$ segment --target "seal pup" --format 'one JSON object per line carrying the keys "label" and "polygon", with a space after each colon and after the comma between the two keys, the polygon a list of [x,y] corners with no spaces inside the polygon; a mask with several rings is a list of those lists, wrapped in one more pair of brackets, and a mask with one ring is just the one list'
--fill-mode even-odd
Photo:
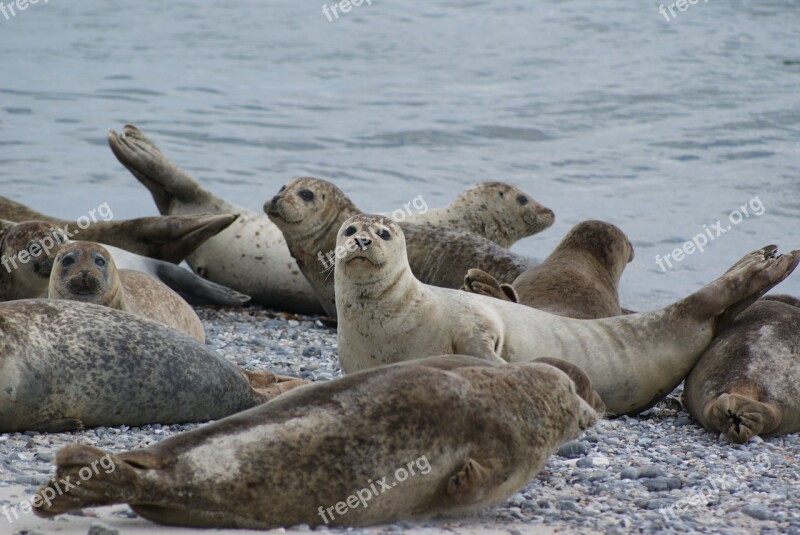
{"label": "seal pup", "polygon": [[187,258],[187,262],[196,273],[205,278],[251,296],[253,302],[269,307],[293,312],[312,314],[322,312],[318,298],[293,259],[279,229],[266,217],[223,200],[204,188],[194,179],[164,156],[155,145],[133,126],[125,125],[122,136],[111,130],[108,135],[109,144],[117,159],[150,191],[161,215],[181,215],[203,213],[232,213],[240,215],[231,225],[205,242]]}
{"label": "seal pup", "polygon": [[[344,249],[337,249],[336,232],[343,222],[352,216],[361,213],[349,198],[332,183],[312,177],[302,177],[290,180],[272,199],[265,202],[264,211],[283,233],[290,252],[318,296],[327,314],[332,317],[336,316],[335,294],[332,273],[335,257],[345,253]],[[490,272],[504,282],[510,282],[532,265],[535,261],[511,252],[482,237],[457,230],[410,223],[400,223],[408,242],[408,257],[412,272],[425,283],[450,288],[459,288],[468,269],[476,266]]]}
{"label": "seal pup", "polygon": [[62,231],[45,222],[31,222],[17,223],[0,220],[0,301],[8,301],[18,299],[45,297],[54,255],[61,246],[68,241]]}
{"label": "seal pup", "polygon": [[539,203],[516,187],[502,182],[493,181],[475,184],[459,194],[451,203],[445,206],[407,214],[404,221],[419,224],[430,224],[476,234],[488,239],[502,247],[508,248],[520,239],[536,234],[552,226],[555,220],[554,212]]}
{"label": "seal pup", "polygon": [[264,402],[306,381],[273,374],[267,371],[244,371],[190,337],[165,326],[122,311],[87,303],[57,300],[36,299],[0,303],[0,432],[20,432],[28,430],[55,432],[98,426],[187,423],[218,419]]}
{"label": "seal pup", "polygon": [[618,227],[602,221],[590,220],[575,225],[542,263],[527,270],[510,284],[502,284],[489,274],[477,269],[469,269],[462,289],[476,293],[518,303],[558,315],[579,319],[593,319],[616,316],[624,314],[619,302],[618,285],[625,267],[634,257],[633,247],[625,234]]}
{"label": "seal pup", "polygon": [[[296,389],[265,404],[195,430],[175,435],[145,449],[112,454],[87,445],[70,445],[56,452],[56,476],[39,490],[33,502],[37,515],[48,517],[84,507],[128,503],[138,515],[161,524],[192,527],[265,529],[297,525],[365,525],[438,515],[457,515],[475,512],[506,499],[535,476],[558,445],[577,436],[596,421],[596,413],[576,394],[573,380],[551,365],[536,363],[495,366],[469,358],[459,363],[448,355],[440,368],[438,358],[380,368]],[[98,470],[63,494],[55,492],[57,480],[77,477],[107,454],[115,469]]]}
{"label": "seal pup", "polygon": [[800,250],[778,256],[774,245],[748,254],[714,282],[672,305],[656,311],[594,320],[577,320],[554,315],[536,309],[475,294],[426,285],[415,278],[409,267],[403,233],[399,226],[384,216],[356,215],[344,223],[340,229],[337,244],[347,247],[347,253],[336,261],[335,282],[338,323],[338,350],[341,367],[346,373],[434,354],[460,353],[501,361],[516,362],[543,357],[559,358],[577,365],[586,372],[610,413],[616,415],[637,413],[653,405],[682,381],[710,342],[720,321],[728,321],[785,277],[800,263]]}
{"label": "seal pup", "polygon": [[232,224],[236,217],[232,214],[210,214],[175,216],[144,217],[128,220],[97,219],[96,216],[109,218],[113,216],[107,202],[101,206],[104,210],[95,209],[90,212],[92,219],[84,215],[85,226],[81,220],[75,222],[57,218],[43,214],[5,197],[0,196],[0,219],[17,222],[32,221],[46,221],[61,228],[70,237],[80,237],[81,240],[107,243],[141,255],[155,258],[174,263],[180,263],[204,242]]}
{"label": "seal pup", "polygon": [[87,302],[122,310],[166,325],[204,342],[205,335],[202,323],[196,313],[181,297],[159,281],[141,272],[130,270],[117,270],[113,257],[104,247],[95,243],[76,241],[63,246],[55,258],[49,281],[48,298]]}
{"label": "seal pup", "polygon": [[[47,222],[34,222],[16,223],[0,220],[0,301],[43,297],[47,295],[53,259],[62,245],[70,242],[64,231]],[[202,278],[190,271],[171,263],[137,255],[108,245],[104,245],[113,255],[118,268],[137,270],[157,278],[175,291],[189,303],[195,305],[242,306],[250,300],[248,296]]]}
{"label": "seal pup", "polygon": [[688,411],[708,430],[724,434],[734,443],[745,443],[755,435],[768,436],[800,432],[800,314],[800,301],[790,296],[769,296],[751,305],[730,325],[722,329],[691,371],[685,381],[684,396]]}

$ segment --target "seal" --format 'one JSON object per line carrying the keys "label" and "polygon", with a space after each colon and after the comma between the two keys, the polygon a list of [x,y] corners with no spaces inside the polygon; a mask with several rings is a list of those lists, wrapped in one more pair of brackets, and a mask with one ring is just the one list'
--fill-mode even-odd
{"label": "seal", "polygon": [[[264,211],[283,233],[290,252],[318,296],[327,314],[332,317],[336,316],[335,294],[332,274],[335,258],[345,253],[344,248],[338,249],[336,244],[337,230],[346,219],[361,212],[341,190],[330,182],[310,177],[300,177],[290,181],[271,199],[264,204]],[[489,272],[503,282],[510,282],[534,264],[532,260],[504,249],[487,239],[463,231],[410,223],[401,223],[408,245],[408,256],[411,269],[415,276],[427,284],[451,288],[460,288],[468,269],[476,266]]]}
{"label": "seal", "polygon": [[[0,301],[43,297],[47,295],[53,259],[63,245],[70,242],[64,231],[48,222],[26,222],[21,224],[0,220]],[[106,249],[113,254],[115,262],[120,269],[128,269],[140,271],[158,279],[175,291],[189,303],[195,305],[242,306],[250,300],[248,296],[206,280],[188,270],[167,262],[141,256],[105,244]]]}
{"label": "seal", "polygon": [[518,303],[558,315],[579,319],[595,319],[625,314],[619,303],[618,285],[625,267],[634,257],[633,247],[625,234],[618,227],[602,221],[590,220],[575,225],[542,263],[529,269],[515,279],[511,285],[504,285],[485,272],[475,269],[469,270],[462,289],[484,295]]}
{"label": "seal", "polygon": [[748,254],[716,281],[672,305],[656,311],[592,320],[577,320],[554,315],[536,309],[475,294],[422,284],[411,272],[406,254],[405,239],[399,226],[384,216],[356,215],[344,223],[339,231],[337,244],[347,247],[347,254],[336,260],[335,284],[338,319],[338,351],[341,367],[346,373],[434,354],[459,353],[501,361],[518,362],[543,357],[563,359],[585,370],[611,415],[635,414],[653,405],[683,380],[712,339],[719,322],[726,323],[790,273],[800,261],[800,250],[778,256],[773,245]]}
{"label": "seal", "polygon": [[322,312],[318,298],[291,256],[280,230],[264,216],[223,200],[204,188],[194,179],[164,156],[155,145],[133,126],[126,125],[121,136],[112,130],[108,134],[109,144],[117,159],[150,191],[161,214],[178,215],[205,213],[238,214],[238,218],[228,227],[206,241],[187,258],[187,262],[198,275],[251,296],[253,302],[272,308],[310,314]]}
{"label": "seal", "polygon": [[67,239],[62,231],[45,222],[31,222],[17,223],[0,220],[0,301],[42,297],[46,296],[48,283],[53,260],[53,254]]}
{"label": "seal", "polygon": [[476,234],[488,239],[504,248],[508,248],[520,239],[536,234],[552,226],[555,220],[554,212],[514,186],[501,182],[494,181],[475,184],[459,194],[451,203],[443,207],[409,213],[406,217],[405,222],[421,224],[430,224]]}
{"label": "seal", "polygon": [[202,323],[196,313],[181,297],[159,281],[141,272],[130,270],[117,270],[113,257],[103,246],[94,243],[77,241],[64,245],[55,258],[49,281],[48,298],[92,303],[125,311],[166,325],[204,342],[205,335]]}
{"label": "seal", "polygon": [[[80,238],[81,240],[107,243],[141,255],[155,258],[174,263],[180,263],[204,242],[232,224],[237,217],[232,214],[200,214],[202,215],[145,217],[128,220],[97,220],[97,210],[91,210],[92,220],[85,216],[85,221],[72,222],[43,214],[5,197],[0,196],[0,219],[16,222],[34,221],[45,221],[57,226],[63,230],[69,238]],[[108,209],[108,216],[112,215],[106,203],[104,207]]]}
{"label": "seal", "polygon": [[721,330],[686,378],[684,390],[685,403],[690,412],[707,430],[724,434],[734,443],[745,443],[755,435],[768,436],[800,432],[800,333],[797,328],[800,323],[800,301],[790,296],[768,296],[749,307],[732,324]]}
{"label": "seal", "polygon": [[[330,381],[316,383],[288,392],[268,403],[195,430],[169,437],[146,449],[113,454],[85,445],[70,445],[55,453],[56,476],[39,490],[33,502],[36,514],[47,517],[84,507],[128,503],[138,515],[161,524],[190,527],[267,529],[301,524],[358,526],[436,515],[458,515],[474,512],[507,498],[536,476],[557,446],[592,425],[598,416],[576,392],[573,381],[557,368],[541,363],[494,366],[469,358],[460,363],[447,355],[441,366],[438,358],[375,369]],[[63,493],[56,492],[57,481],[68,477],[82,482]],[[79,476],[108,455],[102,470],[93,471],[90,479]]]}
{"label": "seal", "polygon": [[57,300],[35,299],[0,303],[0,433],[30,431],[56,432],[98,426],[187,423],[218,419],[264,402],[306,381],[276,375],[266,371],[244,371],[192,338],[165,326],[122,311],[87,303]]}

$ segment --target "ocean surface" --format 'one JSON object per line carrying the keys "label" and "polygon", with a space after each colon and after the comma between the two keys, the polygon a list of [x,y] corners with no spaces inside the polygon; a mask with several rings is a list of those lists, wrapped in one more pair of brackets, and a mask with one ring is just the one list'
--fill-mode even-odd
{"label": "ocean surface", "polygon": [[[656,2],[576,0],[444,1],[440,2],[372,0],[344,13],[321,1],[154,2],[42,0],[0,21],[0,193],[47,213],[76,218],[107,201],[117,219],[158,213],[148,192],[114,158],[105,140],[107,129],[135,123],[171,158],[220,196],[257,211],[291,176],[310,175],[334,181],[365,211],[392,211],[422,194],[429,206],[445,204],[469,184],[492,179],[513,183],[556,212],[555,226],[514,246],[519,252],[543,259],[573,225],[584,219],[603,219],[622,227],[636,248],[636,257],[622,278],[622,304],[639,310],[665,305],[717,277],[746,252],[773,242],[785,250],[800,246],[800,6],[798,0],[703,0],[672,16]],[[707,229],[715,238],[663,271],[655,261]],[[779,289],[800,296],[799,272]]]}

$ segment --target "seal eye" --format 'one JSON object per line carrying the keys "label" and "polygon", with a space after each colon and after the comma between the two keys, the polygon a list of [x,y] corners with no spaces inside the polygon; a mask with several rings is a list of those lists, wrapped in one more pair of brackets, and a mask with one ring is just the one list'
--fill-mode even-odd
{"label": "seal eye", "polygon": [[356,227],[354,226],[349,226],[346,230],[345,228],[344,235],[347,236],[351,236],[356,233]]}
{"label": "seal eye", "polygon": [[300,191],[299,190],[298,194],[303,200],[307,201],[311,201],[314,199],[314,195],[312,191],[305,189]]}
{"label": "seal eye", "polygon": [[385,229],[382,229],[378,231],[377,235],[383,240],[387,241],[391,239],[391,235],[389,231]]}
{"label": "seal eye", "polygon": [[286,187],[286,185],[284,185],[279,189],[279,193],[285,191]]}
{"label": "seal eye", "polygon": [[106,260],[101,257],[96,257],[94,261],[95,264],[100,267],[104,267],[106,264]]}
{"label": "seal eye", "polygon": [[72,265],[76,262],[72,256],[65,256],[61,261],[62,266],[67,267]]}
{"label": "seal eye", "polygon": [[516,199],[519,204],[525,206],[523,205],[527,205],[529,201],[524,195],[518,195]]}

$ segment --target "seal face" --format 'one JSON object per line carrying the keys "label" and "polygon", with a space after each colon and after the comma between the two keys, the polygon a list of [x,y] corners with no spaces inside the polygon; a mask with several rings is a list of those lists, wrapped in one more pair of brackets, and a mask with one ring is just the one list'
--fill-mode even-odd
{"label": "seal face", "polygon": [[[358,209],[338,187],[326,181],[309,177],[291,180],[271,199],[264,204],[264,210],[270,218],[282,231],[292,255],[319,297],[328,315],[332,317],[336,316],[335,293],[332,272],[337,258],[346,253],[346,249],[336,244],[336,231],[348,218],[359,213]],[[506,250],[486,239],[463,231],[426,224],[401,223],[408,242],[408,256],[411,269],[420,280],[433,285],[454,288],[460,287],[465,273],[471,267],[479,267],[490,272],[504,282],[510,282],[534,263],[531,260]]]}
{"label": "seal face", "polygon": [[[127,502],[140,516],[164,524],[198,527],[231,527],[264,529],[301,524],[364,525],[438,515],[456,515],[474,512],[507,498],[535,476],[558,445],[573,438],[596,421],[596,413],[576,392],[573,380],[551,365],[536,363],[492,366],[478,359],[450,355],[375,369],[294,390],[268,403],[189,432],[172,436],[149,448],[109,456],[116,468],[110,473],[101,471],[75,489],[58,495],[51,501],[41,501],[36,514],[51,516],[82,507]],[[104,452],[85,445],[73,445],[56,453],[57,475],[38,492],[48,494],[59,481],[104,456]]]}
{"label": "seal face", "polygon": [[753,304],[730,325],[722,329],[686,379],[684,394],[688,410],[706,429],[724,434],[733,442],[744,443],[756,435],[768,436],[800,432],[800,311],[797,300],[790,296],[770,296]]}
{"label": "seal face", "polygon": [[[778,256],[774,245],[749,254],[711,284],[675,304],[652,312],[592,320],[576,320],[553,315],[533,308],[472,294],[423,284],[412,275],[405,252],[405,240],[401,228],[384,216],[356,215],[341,226],[337,244],[347,248],[347,254],[336,261],[335,280],[340,364],[347,373],[395,362],[444,353],[460,353],[499,361],[518,362],[547,357],[563,359],[584,369],[612,415],[643,411],[675,388],[686,375],[709,343],[719,321],[734,316],[790,273],[800,261],[800,251]],[[362,235],[385,235],[366,241]]]}
{"label": "seal face", "polygon": [[411,213],[407,220],[414,223],[423,224],[427,223],[473,233],[488,239],[506,249],[520,239],[536,234],[552,226],[555,220],[553,211],[547,208],[519,189],[507,183],[493,181],[475,184],[459,194],[449,205],[421,212]]}
{"label": "seal face", "polygon": [[550,255],[540,265],[532,267],[515,279],[510,286],[504,286],[487,273],[473,269],[468,272],[463,289],[476,293],[522,304],[558,315],[580,319],[594,319],[624,314],[619,302],[618,285],[625,267],[634,258],[633,245],[618,227],[602,221],[591,220],[582,222],[573,227]]}
{"label": "seal face", "polygon": [[73,242],[62,247],[55,259],[50,279],[48,297],[52,299],[62,299],[92,303],[130,312],[162,323],[196,338],[202,343],[205,339],[202,323],[194,311],[181,297],[157,280],[137,271],[117,270],[112,255],[101,245],[88,242]]}
{"label": "seal face", "polygon": [[68,240],[61,230],[46,222],[32,221],[17,224],[6,222],[0,232],[0,301],[41,297],[45,296],[55,254]]}

